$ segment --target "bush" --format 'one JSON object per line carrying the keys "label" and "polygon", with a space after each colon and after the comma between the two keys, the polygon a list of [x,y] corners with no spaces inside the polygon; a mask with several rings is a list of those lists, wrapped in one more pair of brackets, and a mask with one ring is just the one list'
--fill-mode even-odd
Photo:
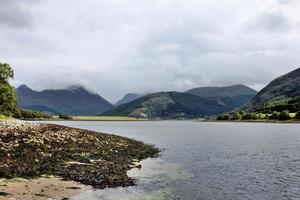
{"label": "bush", "polygon": [[217,118],[217,120],[229,120],[230,118],[231,117],[227,114],[222,114],[221,116],[220,114]]}
{"label": "bush", "polygon": [[242,119],[247,120],[254,120],[258,119],[258,115],[255,113],[248,113],[242,117],[244,118]]}
{"label": "bush", "polygon": [[61,119],[68,120],[72,120],[72,117],[67,115],[59,115],[60,120]]}
{"label": "bush", "polygon": [[296,119],[300,120],[300,112],[297,112],[295,116],[295,120]]}
{"label": "bush", "polygon": [[45,113],[36,111],[22,109],[18,109],[18,111],[13,114],[15,115],[12,115],[16,118],[25,119],[47,119],[52,118],[51,116]]}
{"label": "bush", "polygon": [[231,115],[231,119],[234,120],[242,120],[243,118],[241,114],[237,112],[235,112]]}
{"label": "bush", "polygon": [[276,111],[275,110],[269,118],[270,119],[275,119],[273,120],[278,119],[279,119],[279,117],[280,113]]}
{"label": "bush", "polygon": [[286,109],[285,111],[282,111],[279,115],[279,120],[290,120],[291,118],[289,113]]}
{"label": "bush", "polygon": [[257,115],[258,119],[263,119],[261,120],[266,119],[267,119],[267,114],[260,113]]}

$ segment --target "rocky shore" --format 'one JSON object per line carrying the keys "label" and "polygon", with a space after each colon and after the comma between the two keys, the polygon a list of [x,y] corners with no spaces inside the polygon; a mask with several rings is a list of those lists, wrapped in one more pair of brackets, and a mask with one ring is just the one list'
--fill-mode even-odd
{"label": "rocky shore", "polygon": [[91,131],[56,125],[48,125],[11,120],[9,121],[0,121],[0,178],[4,178],[9,179],[17,177],[26,178],[38,178],[44,175],[52,175],[57,176],[69,181],[74,181],[100,189],[108,187],[129,186],[134,185],[134,180],[127,176],[126,172],[130,169],[134,167],[134,162],[142,160],[149,157],[154,157],[158,155],[159,150],[150,145],[130,139],[114,135],[93,132]]}

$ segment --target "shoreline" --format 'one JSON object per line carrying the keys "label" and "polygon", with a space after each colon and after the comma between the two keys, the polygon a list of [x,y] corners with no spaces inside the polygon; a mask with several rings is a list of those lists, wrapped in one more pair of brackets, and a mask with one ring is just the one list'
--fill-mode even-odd
{"label": "shoreline", "polygon": [[[160,151],[152,145],[115,135],[101,133],[75,128],[51,124],[30,123],[18,120],[7,120],[5,121],[0,121],[0,158],[2,162],[0,164],[0,178],[4,178],[8,182],[17,178],[23,178],[34,181],[43,179],[44,175],[55,177],[56,183],[61,184],[60,176],[64,183],[76,182],[81,185],[89,185],[99,189],[131,186],[135,185],[135,180],[127,176],[127,171],[133,168],[137,168],[142,167],[134,164],[147,158],[157,157]],[[4,193],[0,193],[0,198],[6,195]],[[9,187],[5,186],[6,190],[9,194]],[[10,194],[13,196],[22,194],[20,192],[16,194]],[[44,194],[50,189],[43,189]],[[52,195],[47,193],[47,197]]]}
{"label": "shoreline", "polygon": [[285,121],[275,120],[207,120],[203,121],[200,122],[222,122],[227,123],[225,122],[232,123],[258,123],[275,124],[300,124],[300,120],[289,120]]}
{"label": "shoreline", "polygon": [[37,200],[44,199],[63,200],[67,200],[81,193],[91,189],[93,187],[83,185],[77,182],[71,181],[64,181],[61,177],[51,176],[41,176],[43,177],[32,179],[17,178],[11,179],[0,179],[0,192],[1,190],[0,200],[14,199],[15,200]]}

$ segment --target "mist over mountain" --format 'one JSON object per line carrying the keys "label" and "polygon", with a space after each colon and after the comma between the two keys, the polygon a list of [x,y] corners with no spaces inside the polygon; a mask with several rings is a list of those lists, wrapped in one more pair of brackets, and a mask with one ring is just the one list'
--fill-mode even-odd
{"label": "mist over mountain", "polygon": [[115,106],[119,106],[123,104],[128,103],[143,96],[145,96],[145,94],[133,93],[127,93],[124,97],[115,104]]}
{"label": "mist over mountain", "polygon": [[208,98],[212,100],[214,100],[223,105],[226,106],[232,110],[245,104],[249,102],[257,93],[257,91],[247,86],[243,85],[231,85],[233,86],[215,87],[200,87],[188,90],[186,93],[196,95],[202,97]]}
{"label": "mist over mountain", "polygon": [[25,85],[22,85],[16,89],[18,101],[18,106],[21,108],[45,112],[52,114],[82,115],[99,115],[115,107],[106,100],[99,95],[91,92],[87,90],[81,86],[72,86],[65,89],[51,90],[35,91]]}

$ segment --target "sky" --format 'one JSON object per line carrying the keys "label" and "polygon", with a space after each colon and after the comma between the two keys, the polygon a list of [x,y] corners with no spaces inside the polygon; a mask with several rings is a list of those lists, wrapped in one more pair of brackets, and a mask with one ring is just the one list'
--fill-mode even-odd
{"label": "sky", "polygon": [[12,82],[14,86],[25,84],[36,90],[64,88],[73,85],[82,85],[112,102],[116,102],[127,92],[147,93],[161,91],[184,91],[194,87],[207,86],[222,86],[236,84],[244,84],[259,90],[273,79],[294,69],[300,67],[300,0],[150,0],[0,0],[0,62],[9,64],[15,69],[15,77]]}

